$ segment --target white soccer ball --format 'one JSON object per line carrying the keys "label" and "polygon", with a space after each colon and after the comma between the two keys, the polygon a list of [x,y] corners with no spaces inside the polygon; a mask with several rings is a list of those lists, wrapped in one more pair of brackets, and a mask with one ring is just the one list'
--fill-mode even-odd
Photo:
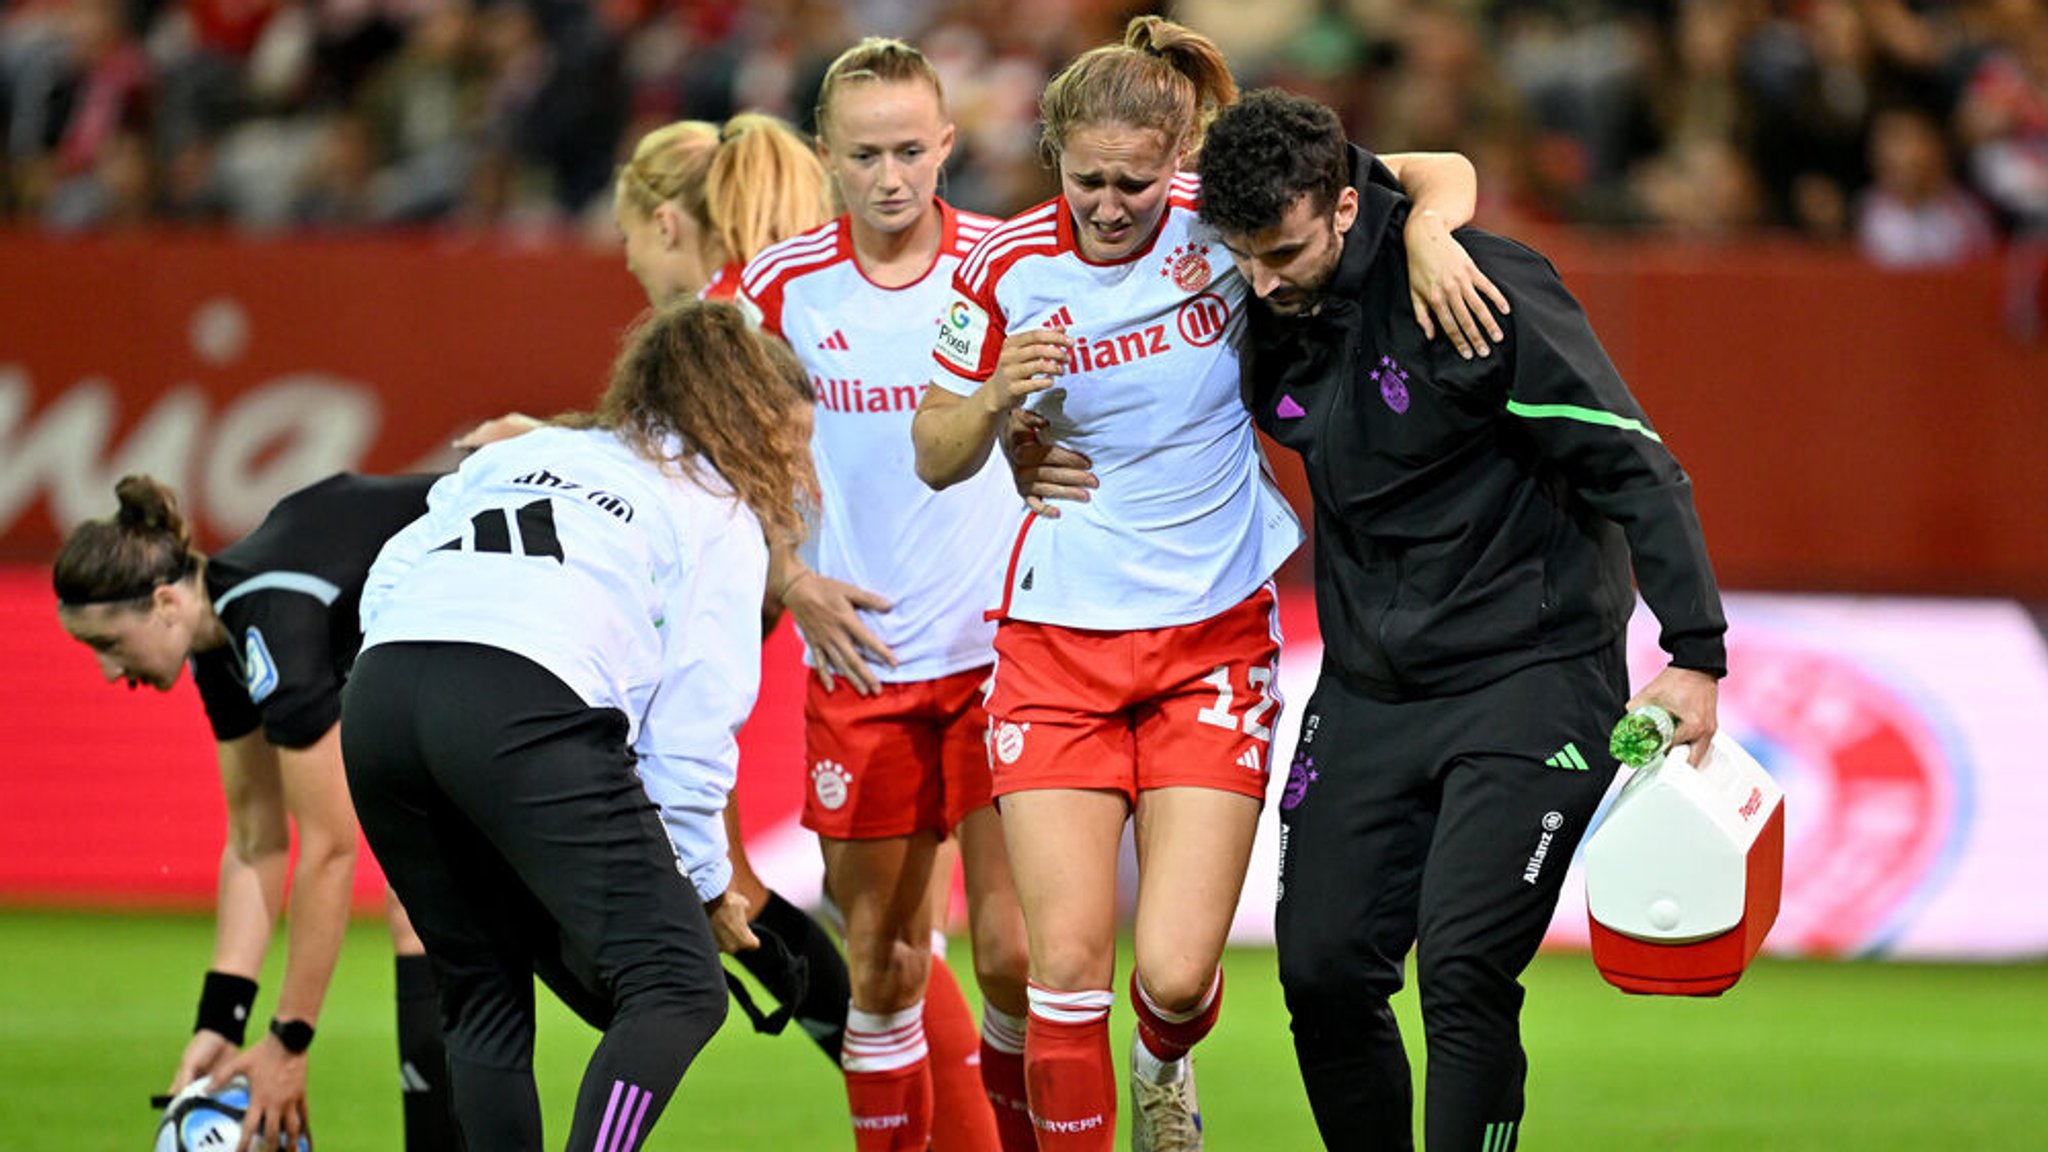
{"label": "white soccer ball", "polygon": [[[249,1086],[245,1077],[237,1076],[216,1090],[206,1078],[196,1080],[175,1096],[166,1107],[157,1129],[154,1152],[240,1152],[243,1134],[242,1121],[249,1104]],[[297,1143],[298,1152],[310,1152],[310,1143],[302,1136]]]}

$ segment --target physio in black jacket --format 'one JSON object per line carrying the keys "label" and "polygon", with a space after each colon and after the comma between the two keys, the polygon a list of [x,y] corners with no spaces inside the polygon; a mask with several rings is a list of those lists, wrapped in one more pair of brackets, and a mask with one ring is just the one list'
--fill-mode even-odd
{"label": "physio in black jacket", "polygon": [[[1202,219],[1218,228],[1255,295],[1244,340],[1244,395],[1260,429],[1302,456],[1314,504],[1316,601],[1325,654],[1283,797],[1279,960],[1302,1072],[1323,1140],[1333,1149],[1412,1147],[1410,1068],[1389,1002],[1412,946],[1427,1038],[1426,1147],[1497,1152],[1516,1147],[1527,1067],[1519,1036],[1522,973],[1550,922],[1567,864],[1616,768],[1605,736],[1627,706],[1656,701],[1681,719],[1676,739],[1702,750],[1714,731],[1725,622],[1686,476],[1614,369],[1583,313],[1545,257],[1511,240],[1464,228],[1456,236],[1509,302],[1493,345],[1470,357],[1419,329],[1408,301],[1407,256],[1398,238],[1411,205],[1372,157],[1347,143],[1336,115],[1315,102],[1268,90],[1222,111],[1201,152]],[[1671,664],[1631,699],[1623,648],[1635,597],[1630,572],[1658,621]]]}

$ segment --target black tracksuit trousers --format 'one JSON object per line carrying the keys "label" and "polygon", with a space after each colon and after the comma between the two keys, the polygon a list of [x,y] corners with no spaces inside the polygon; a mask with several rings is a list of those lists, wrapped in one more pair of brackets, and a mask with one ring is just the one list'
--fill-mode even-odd
{"label": "black tracksuit trousers", "polygon": [[427,947],[440,993],[454,1107],[467,1146],[475,1152],[540,1152],[541,1117],[532,1074],[535,975],[604,1035],[585,1070],[567,1148],[626,1152],[641,1147],[688,1065],[725,1018],[727,990],[708,919],[634,770],[626,717],[616,709],[589,707],[548,670],[506,651],[465,643],[408,643],[375,646],[361,655],[344,692],[344,759],[355,805],[371,847]]}
{"label": "black tracksuit trousers", "polygon": [[1281,889],[1276,925],[1280,969],[1300,1066],[1321,1137],[1331,1150],[1413,1148],[1411,1073],[1389,998],[1402,987],[1405,958],[1413,947],[1428,1054],[1424,1129],[1429,1152],[1504,1152],[1516,1147],[1527,1067],[1518,1027],[1523,994],[1519,979],[1548,928],[1568,863],[1616,770],[1606,739],[1628,695],[1625,651],[1620,642],[1589,655],[1523,668],[1469,694],[1388,702],[1359,693],[1326,668],[1306,710],[1281,811]]}

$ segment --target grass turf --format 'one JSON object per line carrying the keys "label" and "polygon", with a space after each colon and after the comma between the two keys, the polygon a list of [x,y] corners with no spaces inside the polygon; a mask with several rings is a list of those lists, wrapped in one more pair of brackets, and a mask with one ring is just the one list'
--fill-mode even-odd
{"label": "grass turf", "polygon": [[[1984,967],[1761,961],[1733,991],[1715,1001],[1628,997],[1603,984],[1585,955],[1542,956],[1529,973],[1525,1036],[1532,1067],[1523,1149],[1665,1149],[1793,1152],[1844,1149],[2011,1149],[2042,1146],[2048,1135],[2047,965]],[[162,1088],[187,1032],[211,933],[205,917],[0,910],[0,1146],[15,1152],[138,1152],[155,1124],[145,1098]],[[689,1072],[649,1149],[850,1149],[838,1073],[794,1030],[777,1039],[753,1036],[737,1013]],[[400,1152],[390,962],[380,924],[354,926],[319,1028],[310,1082],[315,1132],[323,1152]],[[1225,1014],[1197,1058],[1210,1143],[1214,1148],[1307,1149],[1318,1146],[1294,1065],[1270,950],[1232,951]],[[544,993],[537,1067],[552,1142],[566,1137],[566,1114],[594,1035]],[[1419,1073],[1419,1031],[1411,994],[1398,1001]],[[1120,1061],[1130,1026],[1121,1006],[1112,1027]],[[258,1000],[257,1020],[268,1020],[269,995]]]}

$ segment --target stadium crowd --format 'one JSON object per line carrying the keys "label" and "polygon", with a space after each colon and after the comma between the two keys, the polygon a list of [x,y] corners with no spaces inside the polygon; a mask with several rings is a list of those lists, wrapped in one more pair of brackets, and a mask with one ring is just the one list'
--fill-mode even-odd
{"label": "stadium crowd", "polygon": [[[206,223],[261,230],[430,226],[543,238],[578,232],[610,243],[609,179],[623,147],[656,123],[760,109],[806,125],[825,64],[861,34],[899,35],[923,47],[942,71],[961,132],[945,188],[953,202],[1001,216],[1052,194],[1036,143],[1035,100],[1052,67],[1149,6],[1110,0],[714,0],[0,0],[0,221],[64,231]],[[1482,222],[1508,230],[1537,221],[1714,236],[1770,231],[1859,246],[1881,264],[1926,266],[1970,260],[2014,239],[2048,236],[2048,0],[1189,0],[1152,7],[1213,35],[1250,85],[1276,83],[1338,107],[1355,137],[1383,151],[1451,149],[1473,156],[1482,174]]]}

